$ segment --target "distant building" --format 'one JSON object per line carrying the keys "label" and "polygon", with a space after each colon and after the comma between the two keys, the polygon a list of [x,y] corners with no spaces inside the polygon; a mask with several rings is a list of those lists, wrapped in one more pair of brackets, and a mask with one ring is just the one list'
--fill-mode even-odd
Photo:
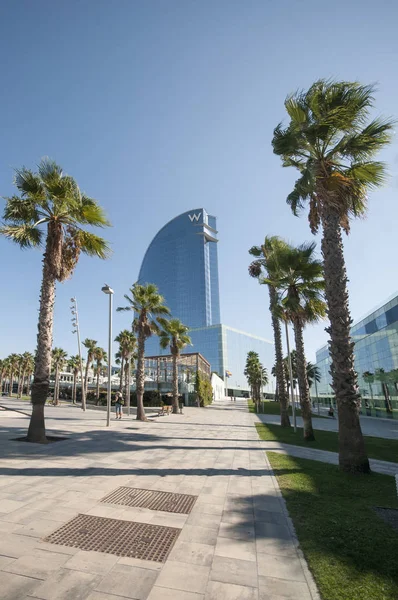
{"label": "distant building", "polygon": [[[226,388],[233,390],[234,395],[240,395],[249,389],[243,373],[247,352],[253,350],[259,353],[260,359],[270,372],[274,361],[273,344],[265,339],[239,331],[221,324],[218,266],[218,243],[216,218],[208,214],[203,207],[182,213],[168,223],[157,233],[146,251],[139,274],[139,284],[152,283],[156,284],[174,316],[191,328],[189,333],[193,344],[185,352],[198,352],[208,360],[212,368],[225,382]],[[160,348],[158,338],[154,336],[146,341],[146,355],[159,355],[168,353]],[[225,376],[228,370],[231,376]]]}
{"label": "distant building", "polygon": [[[359,391],[362,398],[362,414],[366,415],[393,418],[398,418],[398,295],[387,301],[379,308],[373,311],[352,326],[351,335],[354,342],[355,368],[358,374]],[[331,387],[330,360],[328,346],[324,346],[316,352],[316,363],[321,373],[321,382],[317,384],[320,398],[333,399],[333,391]]]}

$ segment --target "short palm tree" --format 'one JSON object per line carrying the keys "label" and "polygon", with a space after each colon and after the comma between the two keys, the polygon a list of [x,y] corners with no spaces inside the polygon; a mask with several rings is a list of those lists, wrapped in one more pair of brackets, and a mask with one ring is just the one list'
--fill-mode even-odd
{"label": "short palm tree", "polygon": [[125,295],[124,297],[130,305],[123,307],[119,307],[117,311],[133,311],[136,315],[133,322],[133,329],[137,334],[138,341],[137,362],[136,381],[137,403],[137,420],[146,420],[145,412],[143,402],[145,374],[145,340],[153,334],[159,334],[160,328],[157,318],[171,314],[168,308],[164,303],[164,299],[154,284],[147,284],[143,285],[136,283],[130,288],[131,296]]}
{"label": "short palm tree", "polygon": [[67,358],[67,352],[60,348],[57,347],[52,350],[52,364],[54,369],[55,375],[54,393],[53,404],[58,406],[59,402],[59,382],[60,372],[64,365]]}
{"label": "short palm tree", "polygon": [[284,128],[280,123],[274,131],[273,144],[274,152],[281,157],[283,166],[297,168],[300,174],[293,191],[288,195],[287,201],[296,216],[308,201],[310,229],[315,234],[322,227],[322,252],[324,261],[325,293],[328,308],[332,383],[338,407],[339,431],[339,463],[342,470],[349,472],[369,472],[370,468],[359,420],[360,399],[354,365],[354,345],[350,337],[351,320],[347,284],[347,275],[343,251],[342,230],[349,234],[351,219],[366,214],[367,192],[383,184],[385,180],[385,165],[374,160],[375,155],[391,141],[393,122],[376,118],[369,122],[369,114],[374,105],[374,88],[356,83],[319,80],[312,85],[308,91],[295,93],[286,99],[285,106],[291,122]]}
{"label": "short palm tree", "polygon": [[189,328],[182,323],[179,319],[172,319],[168,320],[162,318],[158,320],[162,328],[160,334],[160,344],[161,348],[165,349],[169,347],[172,356],[173,370],[173,380],[172,385],[173,401],[173,413],[178,414],[179,405],[178,400],[179,396],[178,383],[178,360],[182,351],[187,345],[191,345],[191,340],[188,334]]}
{"label": "short palm tree", "polygon": [[316,365],[311,362],[307,362],[306,368],[308,384],[310,389],[311,389],[314,382],[319,383],[321,380],[321,373],[320,369]]}
{"label": "short palm tree", "polygon": [[27,439],[32,442],[45,442],[44,404],[48,395],[53,331],[53,319],[56,281],[63,281],[71,276],[81,253],[105,259],[110,251],[104,239],[84,229],[85,226],[103,227],[109,225],[102,209],[98,203],[81,192],[75,180],[63,172],[60,166],[48,159],[43,159],[39,165],[37,174],[26,168],[16,170],[15,183],[20,195],[6,198],[6,205],[3,216],[4,225],[0,232],[24,249],[36,246],[44,247],[42,284],[41,288],[37,346],[34,376],[32,387],[32,412]]}
{"label": "short palm tree", "polygon": [[85,374],[84,385],[85,393],[85,397],[87,397],[88,388],[88,384],[89,370],[91,367],[94,360],[95,352],[97,348],[97,341],[92,339],[87,338],[82,342],[84,347],[87,349],[87,354]]}
{"label": "short palm tree", "polygon": [[[131,367],[134,360],[137,344],[137,340],[133,332],[126,329],[121,331],[115,339],[115,341],[119,342],[119,350],[118,354],[121,362],[120,379],[121,385],[124,377],[124,392],[127,411],[130,415],[130,391],[131,371]],[[122,384],[120,389],[123,389]]]}
{"label": "short palm tree", "polygon": [[9,367],[9,396],[11,397],[13,394],[13,387],[15,375],[16,372],[18,372],[20,364],[20,355],[16,354],[17,353],[13,353],[8,357]]}
{"label": "short palm tree", "polygon": [[103,367],[104,363],[108,363],[108,359],[106,351],[102,348],[98,346],[94,348],[93,359],[96,363],[95,367],[96,383],[96,398],[98,403],[99,397],[99,380]]}
{"label": "short palm tree", "polygon": [[[276,375],[276,379],[278,392],[278,397],[280,404],[281,427],[290,427],[290,421],[288,412],[289,400],[283,365],[283,357],[282,338],[280,322],[274,311],[277,301],[277,294],[275,289],[272,285],[268,285],[270,308],[274,338]],[[249,265],[249,274],[258,279],[259,283],[263,283],[264,277],[268,276],[272,277],[277,270],[278,266],[278,253],[285,244],[279,237],[265,237],[264,243],[260,246],[253,246],[248,252],[257,259]]]}
{"label": "short palm tree", "polygon": [[[29,379],[34,365],[34,356],[29,352],[25,352],[21,357],[21,367],[20,376],[19,391],[19,395],[22,397],[25,379],[28,375]],[[29,383],[26,386],[27,395],[29,395]]]}
{"label": "short palm tree", "polygon": [[256,405],[256,410],[258,411],[261,398],[263,385],[268,384],[268,375],[267,371],[260,362],[258,353],[252,351],[248,351],[244,372],[251,390],[251,397],[254,401]]}
{"label": "short palm tree", "polygon": [[77,378],[79,374],[80,370],[80,359],[79,355],[74,355],[70,357],[67,363],[67,364],[70,370],[73,375],[73,385],[72,400],[73,404],[76,404],[77,394]]}
{"label": "short palm tree", "polygon": [[311,402],[307,377],[305,351],[304,346],[303,331],[306,324],[315,322],[326,315],[326,305],[323,299],[324,283],[322,262],[315,257],[315,242],[297,247],[286,246],[279,256],[279,269],[276,277],[267,279],[267,283],[274,286],[278,294],[278,305],[276,310],[292,323],[294,332],[296,351],[296,365],[302,415],[304,440],[309,441],[315,440],[312,424],[312,417]]}

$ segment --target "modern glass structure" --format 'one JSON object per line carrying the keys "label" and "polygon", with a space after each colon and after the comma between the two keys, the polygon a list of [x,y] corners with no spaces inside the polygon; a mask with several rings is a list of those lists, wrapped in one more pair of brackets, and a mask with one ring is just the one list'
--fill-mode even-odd
{"label": "modern glass structure", "polygon": [[[355,324],[351,330],[352,339],[355,343],[355,367],[358,374],[359,389],[362,399],[362,414],[372,416],[398,418],[398,296],[395,296]],[[329,347],[325,346],[316,352],[317,365],[321,371],[321,381],[318,385],[319,396],[328,400],[333,398],[333,392],[331,386]]]}
{"label": "modern glass structure", "polygon": [[149,246],[143,260],[138,279],[139,283],[156,283],[172,313],[189,327],[205,327],[220,323],[220,310],[216,218],[209,215],[202,207],[182,214],[167,223],[156,235]]}
{"label": "modern glass structure", "polygon": [[[234,329],[221,324],[218,270],[217,229],[216,218],[208,214],[204,208],[198,208],[184,213],[167,223],[156,235],[147,249],[140,271],[138,280],[140,284],[151,283],[156,284],[174,316],[190,327],[192,346],[187,348],[186,352],[199,352],[210,364],[212,370],[225,380],[227,371],[231,373],[225,385],[237,394],[249,388],[243,374],[247,353],[252,350],[257,351],[262,362],[270,373],[274,360],[272,342]],[[152,337],[146,341],[146,356],[166,355],[167,351],[160,349],[158,338]]]}

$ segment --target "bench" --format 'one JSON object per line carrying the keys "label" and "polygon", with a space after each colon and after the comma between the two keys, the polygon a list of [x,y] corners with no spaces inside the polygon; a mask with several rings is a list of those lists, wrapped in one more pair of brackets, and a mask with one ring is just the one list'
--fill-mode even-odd
{"label": "bench", "polygon": [[158,415],[159,416],[164,416],[165,414],[169,415],[172,407],[168,405],[163,405],[161,409],[159,410]]}

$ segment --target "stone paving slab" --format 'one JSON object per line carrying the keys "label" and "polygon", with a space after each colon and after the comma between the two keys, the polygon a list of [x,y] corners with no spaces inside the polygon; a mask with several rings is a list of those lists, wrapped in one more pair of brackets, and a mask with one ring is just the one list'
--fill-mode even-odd
{"label": "stone paving slab", "polygon": [[[108,430],[101,412],[84,412],[68,406],[46,408],[48,432],[65,436],[67,440],[44,446],[9,441],[11,438],[24,435],[29,420],[26,415],[9,411],[0,412],[0,568],[0,588],[7,599],[36,598],[44,600],[115,600],[120,597],[136,600],[318,600],[317,591],[300,550],[276,480],[254,426],[256,416],[248,413],[246,400],[238,400],[232,405],[226,400],[206,409],[186,408],[183,414],[139,423],[132,418],[112,423]],[[79,513],[177,527],[181,532],[166,562],[162,564],[54,545],[41,541],[43,537],[71,519]],[[141,508],[101,503],[101,499],[120,486],[133,487],[197,495],[198,498],[190,515],[168,513]],[[21,411],[29,414],[30,406],[22,402]]]}

